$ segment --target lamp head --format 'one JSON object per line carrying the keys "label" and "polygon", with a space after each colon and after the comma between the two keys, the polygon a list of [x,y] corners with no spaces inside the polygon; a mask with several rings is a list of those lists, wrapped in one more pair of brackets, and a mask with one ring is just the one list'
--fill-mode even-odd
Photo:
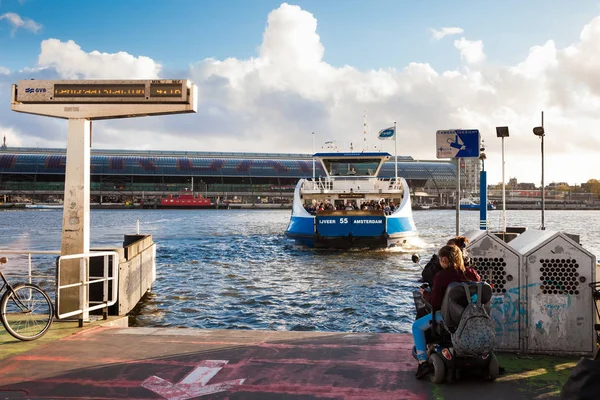
{"label": "lamp head", "polygon": [[541,136],[539,137],[545,136],[545,132],[543,127],[535,127],[534,129],[533,127],[533,133],[537,136]]}
{"label": "lamp head", "polygon": [[506,126],[502,127],[496,127],[497,138],[498,137],[502,138],[505,137],[509,137],[509,128]]}

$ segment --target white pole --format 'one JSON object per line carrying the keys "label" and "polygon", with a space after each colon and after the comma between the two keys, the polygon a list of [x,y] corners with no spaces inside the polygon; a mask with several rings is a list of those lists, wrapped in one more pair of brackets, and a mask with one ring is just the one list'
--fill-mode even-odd
{"label": "white pole", "polygon": [[312,148],[313,154],[312,160],[313,168],[313,182],[315,179],[315,160],[314,156],[315,152],[315,136],[313,131],[312,133],[312,140],[313,150]]}
{"label": "white pole", "polygon": [[502,136],[502,203],[503,217],[502,215],[503,221],[503,230],[502,232],[506,233],[506,212],[505,191],[505,161],[504,157],[505,153],[504,140],[504,136]]}
{"label": "white pole", "polygon": [[395,154],[395,183],[397,184],[398,179],[397,162],[397,137],[396,126],[396,122],[394,122],[394,132]]}

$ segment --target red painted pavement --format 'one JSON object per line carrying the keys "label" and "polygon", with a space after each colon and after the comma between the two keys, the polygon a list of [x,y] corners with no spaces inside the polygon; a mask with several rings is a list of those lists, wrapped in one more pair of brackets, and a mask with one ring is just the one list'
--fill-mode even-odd
{"label": "red painted pavement", "polygon": [[[0,397],[68,399],[170,399],[174,400],[199,399],[241,399],[264,400],[278,399],[419,400],[441,398],[439,388],[414,378],[415,362],[411,357],[412,336],[396,334],[367,334],[251,331],[138,328],[97,328],[82,334],[63,339],[6,360],[0,367]],[[524,398],[520,392],[509,394],[496,383],[468,382],[463,386],[448,387],[446,399],[466,399],[464,389],[475,393],[486,390],[486,400],[510,398],[514,400]]]}

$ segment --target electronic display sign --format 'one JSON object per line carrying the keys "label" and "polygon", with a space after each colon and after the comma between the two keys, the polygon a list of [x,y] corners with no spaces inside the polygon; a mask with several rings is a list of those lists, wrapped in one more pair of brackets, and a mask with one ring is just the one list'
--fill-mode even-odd
{"label": "electronic display sign", "polygon": [[75,81],[45,80],[21,80],[17,86],[16,101],[27,104],[68,103],[76,104],[97,103],[117,104],[122,103],[142,104],[147,103],[187,103],[190,95],[191,82],[184,80],[79,80]]}
{"label": "electronic display sign", "polygon": [[[87,97],[145,97],[146,93],[144,84],[131,85],[125,84],[70,84],[54,84],[54,97],[86,98]],[[179,85],[180,92],[181,94],[181,85]]]}

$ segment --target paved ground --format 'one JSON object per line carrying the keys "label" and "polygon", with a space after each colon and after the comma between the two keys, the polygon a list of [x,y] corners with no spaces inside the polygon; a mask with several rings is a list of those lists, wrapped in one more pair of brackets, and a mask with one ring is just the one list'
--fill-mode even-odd
{"label": "paved ground", "polygon": [[[149,328],[114,328],[96,327],[49,342],[21,353],[15,352],[0,363],[0,398],[103,399],[251,399],[260,400],[283,399],[305,400],[314,399],[382,400],[415,399],[468,399],[477,398],[511,400],[555,397],[576,362],[577,358],[523,357],[505,355],[499,359],[508,372],[493,383],[473,379],[450,385],[438,385],[414,379],[415,363],[410,353],[413,339],[410,335],[210,330]],[[0,349],[22,346],[21,342],[5,342]]]}

